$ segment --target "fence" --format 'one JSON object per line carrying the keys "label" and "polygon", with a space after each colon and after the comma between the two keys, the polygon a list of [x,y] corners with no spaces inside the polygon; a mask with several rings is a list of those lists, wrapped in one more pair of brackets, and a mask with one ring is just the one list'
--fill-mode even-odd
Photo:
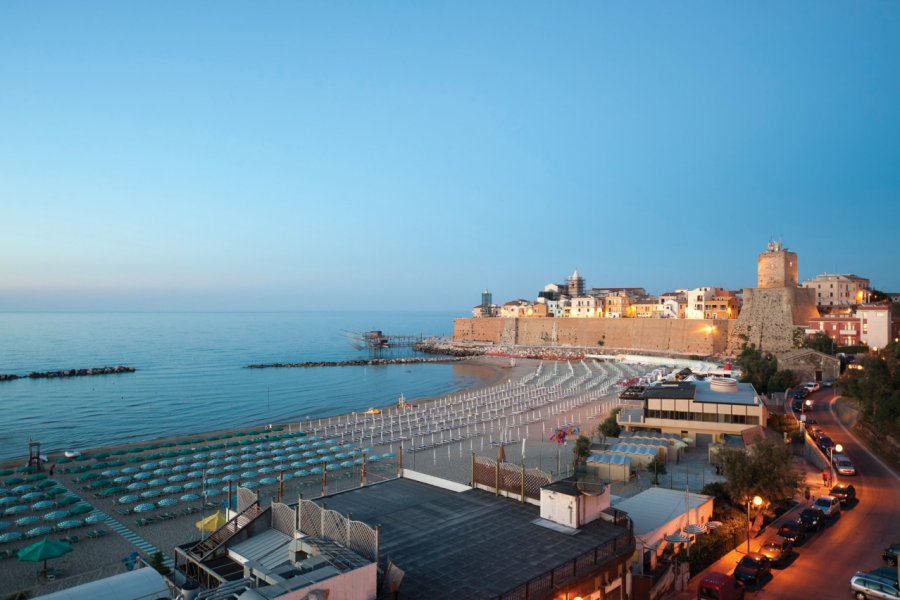
{"label": "fence", "polygon": [[324,509],[312,501],[300,499],[299,504],[299,518],[298,529],[301,533],[334,541],[377,563],[379,542],[378,531],[361,522],[352,520],[335,511]]}
{"label": "fence", "polygon": [[522,466],[473,455],[473,480],[475,487],[514,497],[522,501],[530,500],[540,502],[540,488],[551,482],[550,475],[538,469],[526,469]]}

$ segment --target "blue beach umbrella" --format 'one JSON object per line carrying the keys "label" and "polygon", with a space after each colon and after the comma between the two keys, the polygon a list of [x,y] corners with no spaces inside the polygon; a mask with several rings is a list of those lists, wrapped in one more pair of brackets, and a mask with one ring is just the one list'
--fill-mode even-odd
{"label": "blue beach umbrella", "polygon": [[158,463],[154,462],[147,462],[149,463],[144,463],[140,465],[140,469],[144,471],[151,471],[157,468],[158,468]]}
{"label": "blue beach umbrella", "polygon": [[148,484],[146,482],[142,482],[138,481],[140,482],[135,482],[130,484],[126,486],[128,490],[143,490],[148,488]]}
{"label": "blue beach umbrella", "polygon": [[85,524],[98,524],[103,522],[107,519],[104,515],[98,514],[90,514],[85,519]]}
{"label": "blue beach umbrella", "polygon": [[218,475],[224,473],[224,468],[220,467],[214,467],[207,470],[207,474],[210,475]]}
{"label": "blue beach umbrella", "polygon": [[206,479],[206,484],[209,486],[214,486],[220,483],[221,483],[222,479],[218,477],[210,477]]}
{"label": "blue beach umbrella", "polygon": [[139,472],[139,469],[135,467],[129,466],[129,467],[122,468],[121,473],[126,474],[134,474]]}
{"label": "blue beach umbrella", "polygon": [[205,493],[206,496],[211,498],[212,497],[218,496],[222,494],[221,490],[217,488],[210,488],[212,489],[207,489]]}
{"label": "blue beach umbrella", "polygon": [[352,468],[354,465],[353,461],[344,461],[339,464],[343,468]]}
{"label": "blue beach umbrella", "polygon": [[172,468],[166,467],[161,467],[154,470],[153,474],[157,476],[164,476],[169,475],[173,472]]}
{"label": "blue beach umbrella", "polygon": [[184,473],[190,470],[190,466],[187,464],[179,464],[172,468],[172,472],[175,473]]}
{"label": "blue beach umbrella", "polygon": [[329,471],[334,471],[340,469],[339,465],[335,463],[331,463],[326,465],[326,470]]}
{"label": "blue beach umbrella", "polygon": [[18,502],[18,498],[13,496],[8,496],[6,497],[0,498],[0,506],[6,506],[10,505],[15,504]]}
{"label": "blue beach umbrella", "polygon": [[109,469],[102,471],[101,475],[104,477],[112,477],[119,474],[117,473],[119,473],[118,469]]}
{"label": "blue beach umbrella", "polygon": [[64,518],[70,514],[66,511],[58,510],[56,511],[52,511],[43,515],[43,519],[49,521],[56,521]]}
{"label": "blue beach umbrella", "polygon": [[124,475],[122,476],[116,477],[113,481],[113,483],[121,485],[130,482],[132,478],[130,476]]}
{"label": "blue beach umbrella", "polygon": [[209,460],[207,463],[207,467],[216,467],[225,463],[224,459],[221,459],[216,458]]}
{"label": "blue beach umbrella", "polygon": [[179,485],[169,485],[161,489],[164,494],[172,494],[179,493],[183,491],[183,486]]}
{"label": "blue beach umbrella", "polygon": [[46,535],[52,532],[52,526],[38,526],[26,532],[25,536],[30,538],[33,537],[37,537],[42,535]]}
{"label": "blue beach umbrella", "polygon": [[50,509],[56,506],[56,502],[49,500],[42,500],[32,505],[32,509],[37,511]]}
{"label": "blue beach umbrella", "polygon": [[11,531],[0,535],[0,543],[6,543],[19,540],[24,537],[23,533],[19,531]]}
{"label": "blue beach umbrella", "polygon": [[241,479],[251,479],[257,476],[256,472],[251,470],[250,471],[246,471],[240,474]]}
{"label": "blue beach umbrella", "polygon": [[196,501],[200,499],[199,495],[195,493],[189,493],[182,496],[181,496],[180,500],[183,502],[189,502]]}
{"label": "blue beach umbrella", "polygon": [[157,497],[161,495],[160,491],[155,489],[151,489],[143,492],[140,495],[141,497],[146,499],[149,498],[153,498]]}
{"label": "blue beach umbrella", "polygon": [[224,482],[225,481],[231,482],[238,481],[240,480],[240,476],[234,473],[226,475],[222,478]]}
{"label": "blue beach umbrella", "polygon": [[134,512],[148,512],[156,509],[156,505],[152,503],[140,503],[133,508]]}
{"label": "blue beach umbrella", "polygon": [[309,471],[305,469],[301,469],[294,472],[294,475],[299,478],[305,477],[309,476]]}
{"label": "blue beach umbrella", "polygon": [[203,471],[192,471],[186,474],[186,477],[191,478],[199,478],[203,477],[204,473]]}
{"label": "blue beach umbrella", "polygon": [[128,494],[120,497],[117,501],[120,504],[129,504],[137,501],[141,498],[135,494]]}
{"label": "blue beach umbrella", "polygon": [[172,460],[172,458],[166,458],[164,459],[159,461],[159,466],[163,468],[167,467],[171,467],[175,465],[176,464],[175,460]]}
{"label": "blue beach umbrella", "polygon": [[21,505],[16,505],[7,507],[4,511],[4,515],[12,515],[19,514],[25,512],[29,510],[29,505],[23,505],[19,504]]}
{"label": "blue beach umbrella", "polygon": [[272,485],[276,483],[277,483],[277,479],[276,479],[272,477],[266,477],[259,480],[259,484],[262,485]]}
{"label": "blue beach umbrella", "polygon": [[302,454],[303,457],[308,458],[314,457],[317,455],[315,451],[307,451]]}
{"label": "blue beach umbrella", "polygon": [[11,491],[16,494],[23,494],[34,490],[34,486],[30,484],[21,484],[12,488]]}
{"label": "blue beach umbrella", "polygon": [[314,475],[318,475],[322,474],[323,471],[321,467],[317,466],[310,469],[310,474]]}
{"label": "blue beach umbrella", "polygon": [[259,486],[258,485],[255,481],[247,481],[242,484],[241,487],[243,487],[247,489],[255,489]]}
{"label": "blue beach umbrella", "polygon": [[79,504],[68,510],[68,514],[72,516],[89,513],[94,510],[93,506],[86,504]]}
{"label": "blue beach umbrella", "polygon": [[56,527],[62,530],[80,527],[84,525],[84,521],[77,519],[72,519],[70,520],[65,520],[57,523]]}
{"label": "blue beach umbrella", "polygon": [[150,480],[147,482],[149,486],[153,487],[166,485],[167,481],[165,478],[157,478]]}
{"label": "blue beach umbrella", "polygon": [[29,515],[17,519],[15,523],[17,527],[23,527],[31,525],[41,521],[41,517],[34,515]]}
{"label": "blue beach umbrella", "polygon": [[178,502],[178,500],[174,498],[163,498],[157,502],[157,507],[170,507],[176,505]]}
{"label": "blue beach umbrella", "polygon": [[134,474],[133,479],[137,481],[146,480],[153,478],[153,476],[151,472],[142,472]]}
{"label": "blue beach umbrella", "polygon": [[265,475],[270,474],[274,472],[274,468],[266,466],[267,467],[262,467],[257,470],[259,474]]}
{"label": "blue beach umbrella", "polygon": [[169,482],[176,483],[185,481],[187,478],[185,475],[181,474],[177,474],[169,477],[168,480]]}
{"label": "blue beach umbrella", "polygon": [[189,481],[183,485],[183,489],[188,490],[193,489],[197,489],[201,487],[202,487],[202,483],[197,481]]}

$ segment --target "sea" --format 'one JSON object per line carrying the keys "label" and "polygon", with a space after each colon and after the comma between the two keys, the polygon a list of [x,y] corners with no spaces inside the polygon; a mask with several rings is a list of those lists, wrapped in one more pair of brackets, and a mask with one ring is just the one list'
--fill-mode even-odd
{"label": "sea", "polygon": [[[451,336],[455,312],[357,312],[75,313],[1,312],[0,317],[0,373],[26,375],[31,372],[123,365],[137,369],[134,373],[66,378],[0,381],[0,460],[27,456],[29,440],[39,441],[43,454],[150,440],[164,437],[321,418],[395,404],[402,393],[408,400],[442,395],[483,385],[486,369],[460,363],[371,366],[249,369],[248,364],[261,363],[352,360],[370,358],[370,351],[354,343],[355,335],[375,328],[389,335]],[[413,350],[397,348],[383,350],[383,357],[418,356]]]}

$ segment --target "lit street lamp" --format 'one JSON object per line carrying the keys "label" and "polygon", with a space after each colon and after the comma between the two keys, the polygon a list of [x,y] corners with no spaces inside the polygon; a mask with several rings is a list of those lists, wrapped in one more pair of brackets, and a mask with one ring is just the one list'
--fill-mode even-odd
{"label": "lit street lamp", "polygon": [[842,444],[837,444],[829,448],[829,454],[831,465],[831,478],[833,485],[837,485],[836,477],[837,473],[834,467],[833,456],[835,451],[840,454],[843,450]]}
{"label": "lit street lamp", "polygon": [[757,495],[747,501],[747,554],[751,553],[750,552],[750,535],[751,529],[750,512],[750,508],[751,502],[754,506],[758,507],[762,505],[763,501],[761,497]]}

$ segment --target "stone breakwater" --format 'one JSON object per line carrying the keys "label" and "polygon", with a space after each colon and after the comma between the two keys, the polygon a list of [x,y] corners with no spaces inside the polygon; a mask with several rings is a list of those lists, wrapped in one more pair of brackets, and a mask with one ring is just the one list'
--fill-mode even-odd
{"label": "stone breakwater", "polygon": [[451,356],[443,358],[428,358],[418,357],[357,360],[335,361],[316,361],[293,363],[249,364],[246,368],[256,369],[273,368],[302,368],[325,367],[362,366],[379,366],[453,362],[463,360],[464,357]]}
{"label": "stone breakwater", "polygon": [[518,346],[488,343],[466,342],[457,342],[450,340],[432,341],[417,344],[414,348],[418,351],[428,353],[462,357],[480,356],[548,360],[582,360],[586,354],[596,350],[588,348],[570,348],[531,346]]}
{"label": "stone breakwater", "polygon": [[124,366],[104,366],[106,367],[73,369],[39,372],[32,372],[27,375],[22,376],[14,374],[0,374],[0,381],[9,381],[26,378],[36,379],[59,378],[102,375],[128,373],[135,372],[136,368]]}

